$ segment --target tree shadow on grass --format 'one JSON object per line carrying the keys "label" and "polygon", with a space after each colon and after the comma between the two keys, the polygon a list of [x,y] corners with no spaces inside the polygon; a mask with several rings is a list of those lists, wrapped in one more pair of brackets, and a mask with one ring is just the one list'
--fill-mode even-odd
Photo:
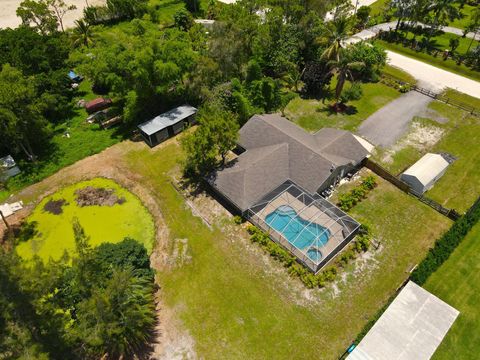
{"label": "tree shadow on grass", "polygon": [[327,116],[342,115],[342,114],[347,115],[353,115],[358,113],[358,109],[355,106],[351,105],[345,105],[344,103],[344,108],[340,111],[336,111],[331,104],[326,104],[316,109],[316,112],[326,114]]}

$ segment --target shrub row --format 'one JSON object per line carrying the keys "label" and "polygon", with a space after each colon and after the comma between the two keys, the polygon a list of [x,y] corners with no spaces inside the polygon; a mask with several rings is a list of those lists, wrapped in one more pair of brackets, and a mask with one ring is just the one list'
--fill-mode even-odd
{"label": "shrub row", "polygon": [[339,195],[339,199],[337,204],[343,211],[347,211],[354,207],[358,203],[363,199],[365,199],[368,193],[377,186],[376,178],[370,175],[363,179],[360,185],[354,188],[348,192]]}
{"label": "shrub row", "polygon": [[454,223],[447,232],[442,235],[435,243],[433,248],[431,248],[424,259],[412,273],[410,279],[419,285],[423,285],[431,274],[435,272],[449,257],[451,254],[461,242],[470,230],[480,219],[480,197],[474,205],[470,208],[468,212]]}
{"label": "shrub row", "polygon": [[356,258],[357,254],[367,251],[370,247],[371,239],[370,231],[368,227],[363,224],[354,242],[348,248],[344,250],[341,256],[337,258],[335,263],[316,275],[311,272],[301,264],[296,261],[296,257],[292,255],[282,247],[269,238],[267,233],[252,225],[250,225],[247,230],[251,236],[251,241],[260,245],[264,251],[270,254],[273,258],[282,263],[290,275],[298,277],[307,288],[322,288],[328,283],[334,281],[340,267],[345,267],[351,260]]}
{"label": "shrub row", "polygon": [[386,76],[382,76],[380,82],[399,91],[399,92],[404,93],[411,91],[412,87],[411,84],[406,83],[402,81],[392,78],[394,77]]}

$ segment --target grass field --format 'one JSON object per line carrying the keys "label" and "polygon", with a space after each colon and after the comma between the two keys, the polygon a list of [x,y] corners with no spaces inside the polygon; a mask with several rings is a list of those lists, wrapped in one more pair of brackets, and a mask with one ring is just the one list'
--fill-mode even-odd
{"label": "grass field", "polygon": [[396,67],[390,65],[386,65],[383,69],[383,74],[392,77],[396,79],[413,85],[417,83],[417,80],[412,76],[408,73]]}
{"label": "grass field", "polygon": [[480,289],[480,224],[477,224],[470,232],[449,258],[428,280],[424,287],[429,291],[461,312],[433,357],[434,360],[466,359],[478,359],[478,347],[480,343],[480,308],[478,304]]}
{"label": "grass field", "polygon": [[[382,164],[393,173],[398,174],[416,161],[427,152],[447,152],[458,158],[448,169],[445,174],[426,195],[450,208],[463,211],[470,207],[480,192],[480,141],[480,119],[470,115],[464,111],[439,102],[432,102],[428,107],[449,122],[442,124],[429,119],[416,118],[416,122],[430,131],[437,129],[444,131],[443,136],[434,144],[427,145],[421,141],[413,141],[409,140],[415,132],[408,134],[395,146],[400,146],[390,161]],[[480,100],[452,91],[447,91],[447,96],[455,97],[471,105],[476,105]],[[386,154],[380,154],[376,156],[381,162]]]}
{"label": "grass field", "polygon": [[[128,164],[144,184],[150,188],[160,206],[168,229],[172,253],[177,239],[187,239],[187,252],[192,259],[169,270],[160,271],[158,275],[166,305],[173,309],[194,339],[198,357],[209,359],[293,359],[319,358],[324,359],[337,359],[367,322],[394,292],[396,288],[408,275],[408,270],[420,260],[436,238],[451,224],[449,220],[388,184],[380,180],[379,186],[353,212],[353,216],[372,225],[382,246],[364,268],[347,268],[343,281],[338,282],[335,289],[331,288],[310,292],[315,301],[305,298],[304,289],[297,279],[290,278],[284,269],[253,246],[241,240],[241,229],[230,220],[222,221],[230,226],[210,229],[186,207],[183,199],[174,189],[169,176],[181,158],[178,145],[171,144],[157,151],[147,149],[130,153],[127,158]],[[416,213],[416,221],[411,221],[411,213]]]}
{"label": "grass field", "polygon": [[[137,197],[111,180],[100,178],[92,180],[81,182],[63,189],[41,201],[28,219],[28,222],[37,222],[37,235],[25,242],[21,242],[16,249],[18,254],[23,258],[29,260],[36,254],[46,262],[50,257],[57,261],[63,254],[65,250],[71,253],[75,250],[75,245],[72,224],[72,220],[76,217],[90,239],[90,245],[96,246],[104,242],[116,243],[127,237],[133,238],[143,244],[149,253],[153,250],[154,226],[152,217]],[[118,197],[126,199],[124,203],[111,206],[89,206],[79,207],[75,201],[76,197],[75,190],[84,188],[88,186],[102,188],[113,189]],[[62,200],[66,200],[66,204],[62,208],[62,213],[56,214],[45,211],[44,206],[51,200]]]}
{"label": "grass field", "polygon": [[[342,128],[348,130],[355,130],[360,123],[376,111],[388,103],[401,95],[397,90],[380,83],[368,83],[362,84],[363,94],[361,100],[353,101],[348,103],[352,108],[350,113],[346,112],[341,114],[333,113],[329,110],[329,105],[333,102],[328,100],[324,102],[312,99],[294,98],[287,106],[285,110],[285,115],[292,121],[309,131],[317,131],[324,127],[331,127]],[[350,86],[347,83],[346,87]]]}
{"label": "grass field", "polygon": [[[104,130],[97,124],[90,124],[86,122],[87,114],[84,108],[75,109],[76,113],[72,118],[68,119],[54,127],[54,135],[52,141],[52,148],[35,163],[27,163],[21,164],[22,173],[14,178],[10,179],[7,184],[7,190],[0,192],[0,202],[7,198],[10,193],[48,177],[62,168],[86,157],[95,154],[116,143],[122,139],[122,135],[118,133],[118,129],[114,128]],[[91,85],[88,81],[84,80],[79,88],[79,97],[89,101],[97,96],[91,90]],[[71,137],[64,136],[67,131]]]}
{"label": "grass field", "polygon": [[457,28],[464,29],[468,26],[471,16],[472,13],[475,8],[476,7],[467,4],[466,3],[461,11],[463,15],[462,19],[457,19],[450,23],[449,26],[455,27]]}
{"label": "grass field", "polygon": [[405,47],[401,44],[390,43],[382,40],[375,40],[380,44],[386,49],[393,51],[398,53],[418,60],[443,69],[474,80],[480,81],[480,72],[475,71],[464,65],[457,65],[456,62],[450,59],[444,61],[441,55],[439,55],[436,57],[423,52],[418,52],[410,48]]}

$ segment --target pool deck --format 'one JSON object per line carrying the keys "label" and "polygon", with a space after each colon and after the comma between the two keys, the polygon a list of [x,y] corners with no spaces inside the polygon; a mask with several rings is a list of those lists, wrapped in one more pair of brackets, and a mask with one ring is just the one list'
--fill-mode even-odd
{"label": "pool deck", "polygon": [[[307,206],[301,201],[290,194],[286,192],[283,193],[272,201],[258,214],[262,221],[266,222],[266,216],[274,211],[282,205],[287,205],[294,209],[300,217],[306,221],[311,221],[324,227],[330,231],[331,235],[327,243],[323,246],[318,247],[322,253],[322,258],[327,257],[337,246],[343,242],[345,238],[343,234],[343,227],[334,219],[314,205]],[[299,249],[301,252],[305,251],[305,255],[307,250]]]}

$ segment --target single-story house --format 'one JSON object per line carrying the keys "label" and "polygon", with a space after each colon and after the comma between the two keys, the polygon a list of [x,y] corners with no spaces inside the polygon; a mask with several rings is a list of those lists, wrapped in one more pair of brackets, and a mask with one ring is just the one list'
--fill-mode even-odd
{"label": "single-story house", "polygon": [[362,162],[369,154],[370,147],[367,142],[347,131],[330,128],[323,128],[314,134],[309,133],[287,119],[276,114],[254,115],[240,130],[238,145],[244,152],[230,164],[210,175],[208,181],[214,189],[228,199],[240,213],[244,212],[269,192],[286,181],[290,180],[311,194],[319,193],[337,182],[351,171],[360,166]]}
{"label": "single-story house", "polygon": [[86,111],[90,114],[107,108],[112,105],[112,101],[109,99],[102,98],[100,97],[85,103],[85,107]]}
{"label": "single-story house", "polygon": [[427,153],[419,160],[401,174],[401,180],[407,183],[413,191],[419,194],[422,194],[431,188],[444,174],[450,163],[442,154]]}
{"label": "single-story house", "polygon": [[363,164],[363,160],[369,155],[370,144],[347,131],[325,128],[314,134],[309,133],[288,120],[278,115],[255,115],[240,129],[238,147],[240,155],[225,166],[209,175],[206,179],[217,199],[233,212],[239,213],[268,234],[272,240],[278,243],[293,254],[298,261],[315,273],[333,259],[354,237],[360,226],[358,222],[318,194],[337,182],[343,177]]}
{"label": "single-story house", "polygon": [[460,312],[413,282],[409,281],[357,346],[349,349],[350,353],[346,360],[427,360],[431,358],[458,316]]}
{"label": "single-story house", "polygon": [[12,156],[11,155],[7,155],[7,156],[0,158],[0,181],[5,181],[9,179],[9,178],[17,175],[21,172],[19,168],[16,164]]}
{"label": "single-story house", "polygon": [[168,138],[180,133],[187,126],[195,123],[195,116],[197,109],[189,105],[183,105],[157,116],[154,118],[139,125],[138,128],[145,141],[150,147],[154,147]]}

